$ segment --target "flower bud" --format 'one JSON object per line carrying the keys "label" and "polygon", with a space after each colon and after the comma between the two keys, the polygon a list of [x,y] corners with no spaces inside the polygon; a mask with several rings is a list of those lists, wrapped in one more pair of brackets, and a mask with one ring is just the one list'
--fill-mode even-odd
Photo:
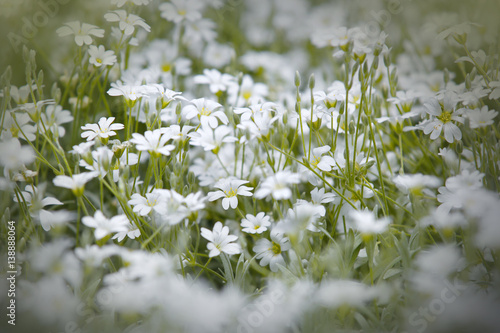
{"label": "flower bud", "polygon": [[384,65],[387,67],[389,67],[391,63],[391,57],[389,52],[385,53],[383,58],[384,60]]}
{"label": "flower bud", "polygon": [[40,70],[36,79],[36,85],[38,89],[36,90],[39,92],[43,91],[42,90],[44,79],[44,75],[43,70]]}
{"label": "flower bud", "polygon": [[356,127],[353,121],[351,120],[349,123],[349,128],[348,126],[349,134],[353,134],[351,135],[355,134],[355,131]]}
{"label": "flower bud", "polygon": [[295,73],[295,86],[298,88],[300,86],[301,82],[300,74],[297,70]]}
{"label": "flower bud", "polygon": [[174,175],[170,175],[170,177],[169,182],[172,189],[175,189],[177,184],[178,184],[177,177]]}
{"label": "flower bud", "polygon": [[196,178],[194,173],[190,171],[187,176],[188,184],[195,184]]}
{"label": "flower bud", "polygon": [[322,119],[320,118],[319,117],[316,121],[312,122],[312,128],[317,131],[321,128],[322,123]]}
{"label": "flower bud", "polygon": [[403,132],[403,127],[402,123],[398,122],[397,122],[395,126],[395,131],[397,135],[401,135]]}
{"label": "flower bud", "polygon": [[373,60],[372,64],[372,68],[375,70],[377,70],[379,65],[379,57],[380,56],[376,55]]}
{"label": "flower bud", "polygon": [[458,155],[461,155],[463,151],[463,145],[462,141],[457,141],[456,144],[455,149]]}
{"label": "flower bud", "polygon": [[309,79],[309,89],[313,90],[312,89],[315,87],[315,77],[314,73],[312,73]]}
{"label": "flower bud", "polygon": [[301,112],[301,110],[300,103],[295,103],[295,110],[299,115]]}
{"label": "flower bud", "polygon": [[465,33],[463,34],[454,34],[453,37],[457,43],[462,44],[460,45],[465,45],[465,44],[467,40],[467,34]]}
{"label": "flower bud", "polygon": [[344,101],[342,102],[341,103],[339,107],[339,114],[342,115],[344,114],[345,108],[345,103]]}

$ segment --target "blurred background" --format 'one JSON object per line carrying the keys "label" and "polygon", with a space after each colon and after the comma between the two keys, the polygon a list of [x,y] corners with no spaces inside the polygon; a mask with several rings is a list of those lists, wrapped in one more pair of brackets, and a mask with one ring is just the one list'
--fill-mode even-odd
{"label": "blurred background", "polygon": [[[438,31],[444,29],[447,23],[472,21],[481,25],[480,29],[488,34],[477,40],[494,42],[498,40],[500,1],[496,0],[463,1],[441,0],[356,0],[352,1],[314,0],[220,0],[221,5],[219,9],[206,15],[217,23],[218,40],[225,39],[231,42],[238,56],[251,49],[262,51],[287,52],[291,44],[301,45],[303,50],[312,50],[309,38],[315,30],[341,26],[352,27],[362,24],[373,30],[381,29],[389,34],[388,43],[395,49],[406,47],[400,42],[404,36],[426,31],[433,23]],[[63,64],[73,59],[75,52],[75,45],[71,43],[69,37],[61,38],[54,32],[66,22],[77,20],[96,25],[106,30],[106,38],[96,41],[105,45],[110,31],[110,24],[104,20],[103,15],[110,10],[116,8],[112,0],[0,0],[0,72],[3,73],[8,64],[12,67],[13,76],[11,83],[18,86],[26,84],[22,54],[23,45],[37,51],[38,69],[44,69],[45,76],[51,83],[63,74]],[[144,39],[167,38],[172,25],[160,17],[158,5],[166,1],[152,0],[148,6],[134,6],[134,13],[144,18],[153,29]],[[471,45],[471,49],[485,48],[486,54],[488,45]],[[429,48],[420,51],[433,53],[431,42]],[[310,54],[312,65],[317,60]],[[453,59],[446,59],[451,62],[448,66],[453,66]],[[130,8],[127,3],[122,9]],[[474,44],[473,38],[467,42]]]}

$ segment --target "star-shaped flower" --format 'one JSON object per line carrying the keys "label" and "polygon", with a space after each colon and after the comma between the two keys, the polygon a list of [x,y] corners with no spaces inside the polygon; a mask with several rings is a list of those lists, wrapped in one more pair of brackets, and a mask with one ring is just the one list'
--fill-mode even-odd
{"label": "star-shaped flower", "polygon": [[207,248],[210,250],[209,257],[217,256],[222,252],[223,252],[229,255],[241,253],[241,248],[239,244],[233,242],[237,240],[238,237],[234,235],[229,235],[229,229],[227,226],[223,226],[221,222],[217,222],[214,226],[213,230],[211,231],[205,228],[201,228],[201,236],[208,240]]}

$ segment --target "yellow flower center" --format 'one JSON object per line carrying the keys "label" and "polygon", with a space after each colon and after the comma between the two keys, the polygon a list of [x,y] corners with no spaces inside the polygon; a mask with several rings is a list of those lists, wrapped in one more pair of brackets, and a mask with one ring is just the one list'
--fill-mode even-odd
{"label": "yellow flower center", "polygon": [[102,60],[100,58],[96,58],[96,62],[100,64],[102,64]]}
{"label": "yellow flower center", "polygon": [[19,135],[19,129],[17,127],[13,126],[10,128],[11,134],[12,132],[12,137],[17,138]]}
{"label": "yellow flower center", "polygon": [[231,188],[227,191],[224,191],[224,192],[228,198],[236,196],[236,192]]}
{"label": "yellow flower center", "polygon": [[452,115],[452,113],[448,111],[443,111],[441,115],[436,117],[441,121],[441,122],[446,123],[450,121],[451,121]]}
{"label": "yellow flower center", "polygon": [[315,155],[313,161],[310,162],[311,166],[316,167],[320,162],[321,157],[317,157]]}
{"label": "yellow flower center", "polygon": [[245,100],[248,100],[252,95],[251,91],[244,91],[242,95]]}
{"label": "yellow flower center", "polygon": [[328,109],[333,108],[336,106],[337,102],[336,100],[332,101],[330,101],[326,99],[325,98],[324,104],[325,102],[325,105]]}
{"label": "yellow flower center", "polygon": [[200,115],[207,116],[211,114],[211,111],[208,110],[204,107],[203,106],[200,112]]}
{"label": "yellow flower center", "polygon": [[276,255],[281,254],[281,247],[279,243],[272,242],[272,247],[269,249]]}
{"label": "yellow flower center", "polygon": [[171,64],[166,62],[167,63],[165,63],[161,66],[161,70],[164,72],[170,72],[172,68],[172,65]]}

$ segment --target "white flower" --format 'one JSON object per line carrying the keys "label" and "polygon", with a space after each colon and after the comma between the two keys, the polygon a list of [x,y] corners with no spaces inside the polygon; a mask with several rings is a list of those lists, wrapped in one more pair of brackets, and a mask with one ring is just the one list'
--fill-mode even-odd
{"label": "white flower", "polygon": [[217,117],[223,124],[228,124],[229,121],[226,115],[223,111],[217,111],[222,105],[216,102],[203,98],[191,100],[192,105],[185,106],[182,110],[182,114],[189,120],[193,118],[198,117],[198,118],[202,124],[208,124],[212,128],[216,128],[218,125]]}
{"label": "white flower", "polygon": [[228,143],[237,141],[237,138],[232,135],[232,130],[228,126],[222,125],[214,129],[207,125],[202,125],[196,132],[192,132],[187,135],[191,138],[189,143],[194,146],[199,146],[203,147],[205,151],[213,151],[216,155],[223,143]]}
{"label": "white flower", "polygon": [[142,151],[147,151],[153,156],[158,158],[161,154],[166,156],[170,155],[170,152],[175,149],[175,145],[170,144],[166,145],[169,140],[171,140],[171,136],[160,129],[157,129],[153,131],[146,131],[143,135],[136,133],[132,134],[133,138],[129,142],[136,144],[137,150]]}
{"label": "white flower", "polygon": [[185,125],[182,128],[178,125],[172,125],[170,126],[164,130],[165,133],[169,133],[169,134],[175,142],[176,141],[182,141],[187,139],[188,137],[189,132],[194,128],[193,126]]}
{"label": "white flower", "polygon": [[459,175],[448,178],[445,183],[446,187],[450,190],[467,189],[465,190],[474,189],[480,189],[483,185],[482,180],[485,174],[481,173],[477,170],[473,170],[471,173],[469,170],[465,169]]}
{"label": "white flower", "polygon": [[345,101],[346,97],[346,89],[345,85],[342,81],[336,80],[336,82],[335,80],[329,88],[328,86],[328,94],[324,97],[327,97],[325,98],[331,102],[329,103],[333,103],[333,101]]}
{"label": "white flower", "polygon": [[302,230],[306,229],[315,232],[321,231],[317,228],[319,218],[325,215],[326,211],[325,207],[321,205],[316,205],[309,202],[305,200],[298,200],[294,207],[289,209],[288,210],[283,226],[286,230],[287,233],[295,233]]}
{"label": "white flower", "polygon": [[[36,220],[39,221],[45,231],[51,230],[51,220],[46,218],[51,217],[52,213],[42,208],[51,205],[62,205],[64,204],[57,199],[49,196],[44,195],[46,184],[41,184],[38,188],[33,185],[26,185],[25,190],[21,192],[23,198],[29,209],[30,215],[32,217]],[[18,202],[17,196],[14,196],[14,201]]]}
{"label": "white flower", "polygon": [[155,212],[158,211],[158,214],[162,222],[166,223],[169,225],[174,225],[179,223],[189,216],[189,211],[185,204],[185,198],[174,190],[156,189],[161,193],[162,197],[162,203]]}
{"label": "white flower", "polygon": [[348,280],[336,280],[330,279],[322,282],[316,291],[315,295],[313,296],[319,305],[333,309],[345,306],[360,308],[362,307],[370,301],[377,298],[384,300],[388,298],[391,294],[391,290],[383,285],[379,284],[372,286],[366,284],[358,281]]}
{"label": "white flower", "polygon": [[451,26],[445,29],[438,34],[436,38],[439,39],[445,39],[449,37],[450,36],[465,35],[470,34],[472,25],[473,26],[478,27],[480,27],[480,25],[476,23],[468,22],[463,22]]}
{"label": "white flower", "polygon": [[83,302],[75,294],[63,277],[59,275],[50,276],[45,275],[35,282],[29,282],[25,280],[20,281],[18,297],[27,300],[19,304],[22,308],[23,312],[30,313],[34,316],[34,320],[44,326],[55,326],[53,325],[63,326],[69,321],[77,320],[77,310]]}
{"label": "white flower", "polygon": [[3,129],[1,132],[1,140],[5,141],[12,138],[17,138],[25,140],[32,141],[36,139],[36,134],[37,130],[35,126],[31,124],[31,120],[29,115],[25,113],[6,112],[3,121]]}
{"label": "white flower", "polygon": [[268,94],[269,90],[267,85],[263,83],[255,83],[250,75],[246,74],[243,77],[242,82],[240,86],[236,85],[231,86],[229,90],[230,99],[236,101],[237,98],[239,103],[235,106],[240,106],[240,107],[244,105],[262,103],[262,102]]}
{"label": "white flower", "polygon": [[466,106],[470,106],[479,104],[481,99],[489,94],[491,89],[483,87],[482,85],[478,84],[478,85],[474,87],[474,86],[469,90],[462,92],[457,96],[457,100]]}
{"label": "white flower", "polygon": [[294,173],[287,171],[279,171],[273,175],[266,178],[261,184],[259,189],[255,192],[255,196],[257,199],[261,199],[271,194],[274,199],[279,200],[283,200],[290,199],[292,195],[292,192],[288,185],[293,184],[297,184],[300,182],[300,178],[299,174]]}
{"label": "white flower", "polygon": [[90,45],[88,50],[90,57],[89,62],[95,66],[97,67],[106,66],[111,66],[116,63],[117,59],[114,53],[114,51],[110,50],[105,50],[104,46],[103,45],[99,45],[99,47],[98,47],[94,45]]}
{"label": "white flower", "polygon": [[32,90],[36,90],[37,88],[35,84],[31,85],[25,85],[18,88],[17,86],[11,85],[11,88],[10,93],[11,97],[18,105],[27,103]]}
{"label": "white flower", "polygon": [[213,21],[207,18],[203,18],[196,21],[188,21],[184,23],[185,31],[182,37],[183,42],[187,45],[192,47],[197,44],[213,42],[217,37],[217,31],[216,33],[217,24]]}
{"label": "white flower", "polygon": [[197,75],[193,77],[193,82],[199,84],[208,84],[211,92],[215,94],[226,91],[228,87],[234,84],[234,77],[228,74],[221,74],[218,70],[214,69],[203,69],[203,75]]}
{"label": "white flower", "polygon": [[82,196],[84,189],[84,185],[89,181],[97,176],[99,172],[86,172],[88,173],[74,174],[71,177],[63,175],[56,176],[53,181],[54,185],[60,187],[71,189],[76,196]]}
{"label": "white flower", "polygon": [[201,236],[208,240],[207,248],[210,250],[209,257],[217,256],[222,252],[223,252],[229,255],[237,254],[241,253],[241,249],[240,245],[236,243],[231,243],[238,239],[238,237],[234,235],[229,235],[229,229],[227,226],[223,226],[221,222],[217,222],[214,226],[213,231],[211,231],[205,228],[201,228]]}
{"label": "white flower", "polygon": [[264,266],[270,265],[271,271],[276,272],[278,271],[278,265],[285,266],[285,262],[282,253],[289,250],[291,248],[291,244],[288,238],[284,237],[282,233],[277,232],[276,229],[273,229],[270,234],[271,238],[271,242],[267,239],[263,238],[259,239],[255,244],[253,251],[257,254],[256,259],[261,259],[259,265]]}
{"label": "white flower", "polygon": [[61,37],[67,36],[73,34],[75,35],[75,42],[78,46],[82,46],[84,44],[88,45],[92,44],[92,36],[98,37],[100,38],[104,37],[104,29],[101,29],[94,25],[89,24],[85,23],[80,24],[79,20],[65,23],[65,26],[61,27],[55,31]]}
{"label": "white flower", "polygon": [[444,136],[447,142],[451,143],[455,140],[459,140],[462,138],[462,134],[459,128],[453,121],[461,123],[463,122],[463,118],[453,113],[456,105],[449,96],[445,96],[444,100],[440,103],[437,99],[433,99],[424,105],[427,111],[431,116],[431,120],[424,124],[422,123],[424,134],[428,134],[431,133],[430,137],[431,141],[437,139],[443,130]]}
{"label": "white flower", "polygon": [[140,236],[141,234],[139,229],[129,221],[128,225],[126,225],[127,229],[128,230],[118,231],[112,238],[112,239],[116,239],[119,243],[120,242],[126,237],[131,238],[129,239],[134,239]]}
{"label": "white flower", "polygon": [[66,132],[64,127],[60,125],[74,121],[70,111],[66,110],[63,110],[62,106],[58,105],[48,105],[46,108],[44,113],[41,113],[41,121],[43,122],[43,126],[38,125],[41,132],[45,132],[45,130],[52,131],[53,134],[63,138]]}
{"label": "white flower", "polygon": [[90,149],[95,145],[95,141],[86,141],[88,142],[83,142],[78,145],[74,145],[73,148],[69,153],[76,154],[83,156],[90,152]]}
{"label": "white flower", "polygon": [[171,102],[175,100],[185,100],[185,98],[179,95],[183,93],[177,92],[166,88],[160,84],[153,83],[153,84],[142,85],[142,94],[147,97],[152,98],[161,98],[161,105],[163,109],[170,105]]}
{"label": "white flower", "polygon": [[130,223],[128,219],[125,215],[119,215],[115,216],[108,220],[99,209],[94,213],[94,217],[86,216],[82,218],[82,223],[88,227],[95,228],[94,235],[97,241],[113,233],[120,232],[129,232],[128,226]]}
{"label": "white flower", "polygon": [[442,204],[437,209],[440,214],[449,213],[452,208],[463,209],[470,215],[475,216],[479,216],[484,213],[486,208],[495,204],[495,200],[489,191],[484,190],[482,187],[482,179],[485,175],[476,170],[475,169],[472,173],[467,170],[463,170],[461,174],[447,179],[444,186],[440,187],[438,190],[437,200]]}
{"label": "white flower", "polygon": [[[21,181],[23,182],[27,181],[30,182],[38,175],[38,171],[34,171],[27,168],[25,167],[27,166],[22,166],[19,171],[13,174],[12,173],[11,179],[15,182]],[[2,187],[5,183],[1,182],[6,180],[2,178],[0,178],[0,188],[2,189],[6,189]]]}
{"label": "white flower", "polygon": [[486,208],[486,210],[481,214],[479,218],[478,231],[475,236],[475,242],[479,248],[488,247],[499,250],[500,246],[500,224],[498,223],[500,214],[500,203],[497,197],[496,202],[494,200],[492,206]]}
{"label": "white flower", "polygon": [[439,229],[451,229],[459,227],[467,227],[467,221],[463,213],[449,213],[442,210],[434,209],[430,215],[423,218],[420,220],[421,226],[425,226],[432,225]]}
{"label": "white flower", "polygon": [[267,136],[272,127],[274,122],[278,120],[278,116],[271,117],[270,112],[263,111],[265,112],[258,112],[254,114],[250,120],[244,120],[236,127],[244,130],[248,130],[250,135],[250,140],[256,138],[261,138]]}
{"label": "white flower", "polygon": [[82,261],[87,267],[98,267],[101,265],[102,261],[111,256],[116,255],[121,255],[122,253],[129,252],[125,248],[118,246],[114,244],[99,246],[94,244],[92,245],[86,245],[85,247],[81,247],[75,248],[74,252],[76,257]]}
{"label": "white flower", "polygon": [[0,142],[0,165],[3,165],[5,167],[5,171],[10,171],[8,170],[16,171],[23,167],[25,164],[29,164],[35,160],[35,155],[33,149],[29,146],[21,146],[21,144],[17,138],[13,138],[6,141]]}
{"label": "white flower", "polygon": [[186,196],[183,201],[183,203],[187,209],[187,214],[195,213],[205,208],[205,204],[204,202],[206,198],[200,190],[199,192],[195,193],[191,193]]}
{"label": "white flower", "polygon": [[86,168],[87,170],[92,171],[98,172],[100,177],[105,177],[112,167],[111,163],[114,155],[112,151],[106,146],[102,146],[91,152],[92,159],[88,158],[88,162],[84,159],[80,160],[79,165]]}
{"label": "white flower", "polygon": [[492,87],[492,90],[489,96],[489,99],[496,99],[500,98],[500,81],[494,81],[490,82],[490,87]]}
{"label": "white flower", "polygon": [[360,210],[354,210],[350,211],[348,216],[353,224],[355,229],[359,231],[363,234],[377,234],[382,233],[386,231],[391,220],[387,217],[377,219],[374,213],[368,209]]}
{"label": "white flower", "polygon": [[128,14],[125,10],[116,10],[108,13],[104,15],[105,19],[110,22],[119,22],[119,28],[124,34],[126,36],[132,35],[134,33],[136,25],[141,27],[148,32],[152,31],[151,30],[150,26],[140,17],[136,15],[132,14]]}
{"label": "white flower", "polygon": [[410,109],[414,102],[417,97],[418,99],[421,95],[417,90],[409,89],[405,91],[398,91],[396,92],[396,96],[388,98],[387,99],[388,102],[391,102],[396,105],[400,105],[405,109]]}
{"label": "white flower", "polygon": [[18,106],[19,110],[24,110],[34,122],[38,122],[41,115],[41,112],[44,106],[49,105],[54,105],[56,100],[52,99],[47,99],[45,100],[40,100],[35,103],[26,103]]}
{"label": "white flower", "polygon": [[201,11],[203,7],[203,2],[196,0],[171,0],[170,2],[162,3],[159,7],[161,13],[161,17],[167,20],[175,23],[179,23],[183,20],[194,21],[201,19],[202,16]]}
{"label": "white flower", "polygon": [[309,162],[311,166],[311,167],[320,169],[321,170],[327,172],[331,171],[332,167],[335,165],[335,161],[331,156],[327,155],[324,154],[326,154],[331,150],[330,146],[326,145],[324,146],[312,149],[311,159],[313,159]]}
{"label": "white flower", "polygon": [[427,188],[436,188],[442,184],[442,182],[440,178],[433,176],[416,173],[418,174],[407,174],[395,176],[393,180],[395,184],[402,192],[406,193],[410,192],[416,194],[420,194],[421,190]]}
{"label": "white flower", "polygon": [[337,196],[333,193],[325,193],[325,188],[318,189],[316,186],[311,192],[311,200],[313,204],[318,205],[325,203],[327,203],[334,202],[337,198]]}
{"label": "white flower", "polygon": [[488,110],[488,106],[484,105],[481,109],[477,108],[473,110],[469,110],[466,114],[466,116],[470,121],[470,127],[474,129],[477,128],[486,127],[494,124],[494,119],[498,114],[498,112],[494,110]]}
{"label": "white flower", "polygon": [[204,52],[203,59],[206,64],[213,67],[220,68],[230,63],[231,59],[235,56],[235,50],[231,46],[215,43],[217,42],[209,43]]}
{"label": "white flower", "polygon": [[[125,166],[129,166],[136,165],[139,161],[139,157],[137,154],[133,153],[125,153],[125,148],[121,148],[124,152],[119,158],[116,162],[111,164],[111,169],[113,177],[113,182],[118,182],[120,178],[120,173]],[[117,153],[116,148],[117,147],[113,146],[113,153],[116,157]],[[132,181],[133,183],[133,179],[128,179],[128,181]]]}
{"label": "white flower", "polygon": [[242,123],[244,121],[251,120],[256,114],[263,113],[267,115],[270,111],[274,111],[278,107],[275,103],[269,102],[264,102],[266,103],[258,104],[253,104],[247,107],[239,108],[234,108],[233,112],[236,114],[241,114],[241,119]]}
{"label": "white flower", "polygon": [[333,29],[332,33],[329,37],[329,41],[331,46],[336,47],[341,47],[347,44],[351,38],[350,34],[350,30],[349,30],[345,27],[339,27],[335,29]]}
{"label": "white flower", "polygon": [[254,234],[260,234],[267,230],[267,227],[271,226],[270,217],[263,212],[259,212],[256,216],[249,214],[246,215],[246,218],[242,219],[241,223],[242,231],[247,233]]}
{"label": "white flower", "polygon": [[111,88],[106,92],[111,96],[123,96],[129,106],[132,106],[137,99],[144,96],[143,90],[142,86],[136,85],[125,85],[119,81],[115,83],[111,83]]}
{"label": "white flower", "polygon": [[[354,159],[354,150],[350,150],[350,155],[349,162],[351,166],[356,172],[360,172],[361,174],[366,173],[367,169],[371,167],[376,160],[372,157],[366,157],[364,152],[357,153]],[[347,160],[345,159],[346,149],[343,147],[337,147],[335,154],[335,164],[334,169],[346,170],[347,164]]]}
{"label": "white flower", "polygon": [[419,253],[414,260],[414,264],[419,269],[412,272],[410,280],[414,286],[414,288],[421,292],[428,293],[430,292],[435,295],[439,295],[447,284],[443,284],[443,282],[448,279],[451,273],[456,273],[461,265],[460,260],[462,256],[461,252],[455,244],[450,244],[446,245],[435,245],[427,248]]}
{"label": "white flower", "polygon": [[80,262],[72,250],[74,243],[73,239],[62,237],[48,242],[42,243],[41,246],[33,246],[27,254],[25,260],[30,262],[30,270],[54,277],[59,276],[64,278],[71,286],[78,287],[80,286],[83,279]]}
{"label": "white flower", "polygon": [[114,117],[104,118],[106,117],[101,117],[97,124],[87,124],[80,128],[85,131],[81,135],[82,138],[87,138],[87,141],[91,141],[98,137],[106,141],[109,137],[118,134],[114,131],[124,129],[124,125],[119,123],[112,124],[115,119]]}
{"label": "white flower", "polygon": [[42,228],[47,231],[53,228],[60,226],[66,225],[68,222],[75,221],[77,217],[77,214],[73,212],[65,210],[50,211],[46,210],[40,210],[39,217]]}
{"label": "white flower", "polygon": [[128,204],[134,206],[133,211],[141,216],[145,216],[149,214],[153,209],[159,213],[164,213],[164,207],[161,205],[165,204],[163,196],[161,192],[155,189],[151,192],[145,194],[145,197],[137,193],[135,193],[131,196],[131,200],[128,201]]}
{"label": "white flower", "polygon": [[220,189],[220,191],[208,192],[208,201],[214,201],[223,198],[222,203],[223,208],[227,210],[230,205],[233,210],[238,206],[238,202],[237,195],[248,196],[252,196],[252,192],[248,192],[254,188],[241,185],[248,183],[248,181],[232,178],[227,178],[219,180],[219,181],[213,186]]}

